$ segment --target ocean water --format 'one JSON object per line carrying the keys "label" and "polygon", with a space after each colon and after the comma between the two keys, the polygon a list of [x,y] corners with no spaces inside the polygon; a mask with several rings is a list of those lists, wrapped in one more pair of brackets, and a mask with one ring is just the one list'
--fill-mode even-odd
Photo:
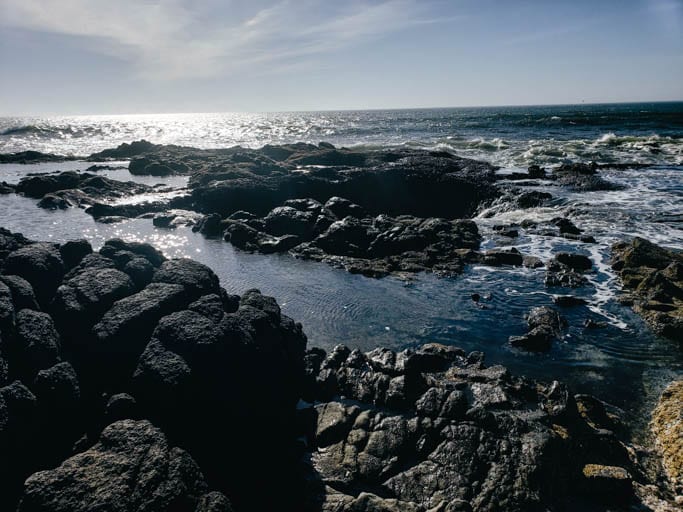
{"label": "ocean water", "polygon": [[[683,350],[680,344],[654,336],[641,319],[617,302],[618,280],[609,267],[609,248],[612,243],[638,235],[672,248],[683,249],[683,103],[646,104],[258,114],[177,114],[146,116],[100,116],[0,119],[0,153],[29,150],[80,156],[142,138],[158,143],[171,143],[198,147],[259,146],[268,143],[328,141],[338,145],[367,147],[404,146],[441,149],[500,165],[502,174],[533,164],[549,166],[571,161],[596,161],[602,163],[646,163],[652,166],[601,171],[605,178],[623,185],[622,191],[576,193],[541,182],[534,188],[551,192],[556,197],[551,206],[522,210],[500,203],[480,212],[475,220],[484,236],[484,248],[509,247],[547,259],[560,250],[580,251],[592,259],[596,270],[589,277],[591,284],[579,290],[546,289],[543,269],[471,267],[460,277],[448,279],[426,274],[405,278],[370,279],[317,263],[297,260],[287,255],[260,255],[241,252],[225,242],[206,239],[183,227],[172,231],[155,228],[149,219],[136,219],[113,225],[97,224],[81,210],[47,211],[37,208],[35,200],[14,195],[0,196],[0,225],[35,239],[61,241],[85,236],[97,247],[110,237],[152,242],[170,257],[192,257],[212,267],[227,290],[236,294],[253,287],[277,298],[284,312],[303,323],[311,345],[329,348],[339,343],[367,350],[379,345],[399,349],[433,341],[484,351],[489,363],[503,363],[514,371],[545,380],[563,380],[576,391],[592,393],[619,406],[638,420],[667,382],[683,373]],[[510,348],[507,337],[525,332],[524,316],[532,306],[552,304],[552,294],[573,293],[587,299],[588,305],[562,311],[570,323],[564,337],[543,355]],[[599,241],[595,244],[582,244],[522,231],[516,240],[497,237],[492,226],[531,220],[543,221],[564,214]],[[93,162],[77,162],[0,166],[0,180],[15,183],[27,174],[88,168]],[[156,178],[130,176],[124,162],[108,162],[117,169],[102,171],[108,177],[154,184],[162,182],[181,191],[187,185],[187,177]],[[607,323],[604,329],[583,329],[587,318]],[[486,298],[477,306],[469,297],[475,292]]]}

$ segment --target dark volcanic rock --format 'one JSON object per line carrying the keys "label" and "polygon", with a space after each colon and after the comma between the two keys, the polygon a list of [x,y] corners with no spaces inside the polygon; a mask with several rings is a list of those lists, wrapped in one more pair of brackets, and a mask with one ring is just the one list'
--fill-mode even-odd
{"label": "dark volcanic rock", "polygon": [[[622,500],[624,496],[603,495],[601,488],[593,486],[593,475],[585,475],[581,470],[589,464],[631,468],[626,451],[600,433],[604,422],[593,428],[581,415],[575,401],[559,383],[542,384],[511,376],[502,366],[485,367],[478,358],[451,347],[428,345],[414,351],[408,350],[398,353],[379,348],[366,354],[339,347],[326,356],[314,350],[308,353],[311,398],[324,402],[315,407],[311,437],[311,479],[318,479],[317,502],[320,509],[332,511],[402,510],[425,512],[429,510],[510,511],[573,509],[580,503]],[[577,445],[592,448],[576,450]]]}
{"label": "dark volcanic rock", "polygon": [[581,272],[586,271],[592,269],[593,264],[590,258],[584,255],[572,253],[561,252],[555,255],[555,260],[562,264],[566,265],[573,270]]}
{"label": "dark volcanic rock", "polygon": [[84,239],[80,239],[78,240],[68,241],[60,246],[60,253],[64,262],[65,270],[69,270],[79,264],[85,256],[93,252],[92,247],[88,241]]}
{"label": "dark volcanic rock", "polygon": [[162,432],[146,421],[123,420],[112,424],[103,431],[97,444],[90,449],[72,457],[54,469],[35,473],[26,481],[22,498],[18,510],[22,512],[89,512],[94,510],[125,511],[179,511],[194,512],[201,496],[208,490],[200,469],[188,453],[178,448],[171,447]]}
{"label": "dark volcanic rock", "polygon": [[88,173],[81,173],[73,171],[68,171],[55,175],[40,175],[22,178],[16,188],[16,192],[37,199],[43,199],[39,204],[42,208],[61,209],[72,206],[81,206],[90,205],[105,199],[115,199],[129,195],[143,193],[152,190],[149,186],[133,182],[122,182]]}
{"label": "dark volcanic rock", "polygon": [[597,172],[598,166],[594,163],[589,164],[579,163],[573,163],[569,164],[564,164],[554,170],[553,175],[559,185],[565,186],[575,190],[581,191],[618,190],[622,188],[620,185],[610,182],[599,176]]}
{"label": "dark volcanic rock", "polygon": [[620,275],[623,287],[628,291],[634,310],[642,316],[657,334],[679,341],[683,339],[683,256],[679,253],[662,248],[644,239],[637,237],[631,242],[615,244],[612,248],[612,266]]}
{"label": "dark volcanic rock", "polygon": [[532,309],[527,317],[527,322],[529,329],[527,333],[521,336],[512,336],[508,339],[511,345],[534,351],[548,350],[553,339],[561,337],[561,329],[567,325],[567,321],[555,310],[547,306],[540,306]]}
{"label": "dark volcanic rock", "polygon": [[55,245],[47,243],[36,243],[18,249],[8,255],[4,262],[3,272],[20,276],[30,283],[41,306],[45,307],[51,300],[64,275],[64,264],[59,250]]}
{"label": "dark volcanic rock", "polygon": [[22,152],[0,154],[0,163],[4,164],[11,163],[26,164],[48,162],[60,162],[64,161],[75,160],[77,157],[72,157],[43,153],[36,151],[24,151]]}

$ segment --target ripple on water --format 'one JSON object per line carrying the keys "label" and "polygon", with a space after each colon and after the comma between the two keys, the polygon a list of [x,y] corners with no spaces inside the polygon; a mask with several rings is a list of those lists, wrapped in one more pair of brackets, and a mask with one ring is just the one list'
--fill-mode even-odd
{"label": "ripple on water", "polygon": [[[609,267],[608,246],[616,235],[605,224],[622,220],[617,214],[605,221],[601,203],[618,210],[619,198],[612,197],[581,208],[575,222],[599,239],[596,246],[561,239],[521,233],[514,243],[522,252],[541,256],[546,260],[560,250],[582,250],[593,259],[596,271],[590,278],[593,286],[569,292],[587,299],[590,305],[562,310],[571,325],[562,340],[556,341],[548,353],[532,354],[510,347],[507,337],[524,333],[526,329],[525,314],[534,306],[552,305],[552,293],[568,293],[543,287],[544,269],[469,267],[462,276],[451,279],[422,274],[409,281],[391,277],[376,281],[319,263],[298,260],[286,255],[257,255],[243,252],[220,240],[209,240],[182,227],[172,231],[155,228],[149,220],[130,220],[117,224],[98,224],[81,210],[47,211],[36,207],[36,201],[14,195],[0,197],[0,224],[34,239],[60,241],[86,236],[96,248],[111,237],[154,243],[169,257],[191,257],[210,266],[219,275],[222,284],[230,293],[241,293],[253,287],[277,298],[284,312],[303,324],[311,344],[328,349],[339,343],[367,350],[380,346],[398,349],[434,341],[485,352],[488,362],[506,364],[512,371],[547,380],[556,379],[568,382],[575,391],[592,393],[635,412],[648,390],[666,380],[658,375],[683,374],[681,351],[671,343],[654,337],[639,317],[614,301],[616,278]],[[491,225],[525,217],[534,211],[509,212],[487,219],[476,219],[485,237],[484,248],[496,246]],[[550,219],[586,196],[571,197],[566,205],[539,211],[538,215]],[[604,329],[583,329],[586,318],[611,321]],[[641,204],[640,214],[627,217],[641,225],[652,208]],[[474,292],[482,297],[478,304],[470,298]],[[675,232],[670,238],[676,244]]]}

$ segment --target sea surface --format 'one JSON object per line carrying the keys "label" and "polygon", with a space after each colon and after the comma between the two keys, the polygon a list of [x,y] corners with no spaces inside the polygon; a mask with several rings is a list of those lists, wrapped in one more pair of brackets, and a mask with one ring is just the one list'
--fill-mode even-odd
{"label": "sea surface", "polygon": [[[191,257],[210,265],[228,291],[237,293],[253,287],[277,298],[285,313],[302,322],[310,344],[328,349],[339,343],[364,349],[382,346],[399,349],[434,341],[485,352],[488,363],[502,363],[514,371],[545,380],[560,380],[569,383],[576,392],[590,392],[623,408],[630,417],[644,421],[644,413],[667,382],[683,375],[683,345],[654,336],[637,314],[617,303],[619,284],[609,265],[609,245],[639,235],[670,248],[683,249],[683,103],[618,104],[376,111],[239,114],[175,114],[157,115],[0,118],[0,153],[29,150],[81,156],[143,138],[153,142],[208,148],[325,141],[338,145],[368,148],[399,146],[437,148],[500,165],[502,175],[536,163],[549,168],[564,162],[633,163],[629,168],[601,171],[604,178],[625,186],[619,191],[575,193],[542,182],[535,188],[550,191],[556,198],[550,206],[522,211],[501,203],[480,212],[475,220],[484,236],[484,248],[509,247],[547,259],[560,250],[574,250],[592,257],[596,271],[590,275],[591,286],[578,290],[546,289],[543,269],[471,267],[458,278],[440,278],[426,273],[409,279],[392,277],[376,280],[284,255],[261,255],[242,252],[225,242],[206,239],[184,227],[172,231],[155,228],[150,220],[136,219],[113,225],[97,224],[81,210],[48,211],[37,208],[35,200],[14,195],[0,196],[0,225],[34,239],[58,241],[86,237],[97,247],[110,237],[152,242],[170,257]],[[588,300],[588,305],[564,310],[570,326],[547,354],[529,353],[509,347],[507,337],[525,332],[524,316],[532,306],[552,304],[552,294],[574,293]],[[523,233],[515,240],[498,237],[491,227],[529,219],[541,221],[562,215],[568,216],[597,241],[595,245]],[[86,168],[93,162],[72,162],[26,165],[0,164],[0,180],[15,183],[27,174]],[[118,168],[101,172],[109,178],[166,184],[180,190],[187,184],[187,177],[136,177],[128,174],[126,162],[108,163]],[[583,322],[589,318],[607,325],[601,329],[584,329]],[[478,305],[469,298],[476,292],[484,298]]]}

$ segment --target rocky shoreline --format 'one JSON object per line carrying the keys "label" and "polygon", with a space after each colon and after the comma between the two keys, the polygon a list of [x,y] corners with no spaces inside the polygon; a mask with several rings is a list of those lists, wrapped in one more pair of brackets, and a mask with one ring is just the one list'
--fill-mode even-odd
{"label": "rocky shoreline", "polygon": [[[483,354],[434,343],[397,352],[380,347],[366,353],[339,346],[328,352],[309,346],[302,326],[282,313],[276,301],[254,289],[230,296],[209,267],[188,259],[170,260],[151,245],[112,239],[95,252],[85,239],[58,244],[32,241],[0,227],[0,445],[1,509],[21,511],[157,510],[206,512],[263,510],[378,511],[676,510],[682,503],[680,381],[670,384],[653,413],[648,447],[635,444],[619,410],[589,395],[577,395],[557,381],[542,382],[511,374],[504,366],[486,366]],[[587,286],[595,265],[585,253],[561,250],[543,259],[511,247],[486,249],[473,214],[552,205],[554,195],[526,188],[542,183],[578,191],[613,190],[619,186],[604,179],[597,164],[565,164],[549,172],[534,165],[525,172],[499,174],[494,166],[442,152],[401,149],[358,151],[324,143],[203,150],[138,141],[86,157],[89,162],[127,159],[133,176],[189,176],[186,190],[109,179],[97,174],[107,166],[25,177],[16,185],[1,183],[0,192],[38,199],[38,207],[50,209],[82,208],[97,221],[106,223],[141,217],[166,230],[188,225],[205,237],[223,239],[241,250],[263,253],[286,253],[375,278],[428,271],[454,277],[470,265],[542,268],[556,306],[533,307],[526,317],[527,333],[509,337],[509,345],[529,352],[548,351],[568,327],[562,310],[585,302],[565,291]],[[681,255],[638,238],[614,246],[612,266],[627,293],[622,297],[660,336],[683,340],[683,262]],[[512,243],[523,231],[591,247],[597,241],[567,217],[493,226],[494,236]],[[64,162],[73,158],[29,152],[0,156],[0,163]],[[165,198],[146,202],[134,199],[142,194]],[[584,329],[603,327],[589,317]],[[472,294],[472,303],[485,307],[479,294]]]}
{"label": "rocky shoreline", "polygon": [[234,510],[413,511],[572,510],[639,509],[674,510],[680,487],[678,431],[669,418],[682,414],[675,390],[666,393],[654,416],[653,429],[664,463],[654,451],[632,444],[621,424],[618,410],[586,395],[575,395],[559,382],[537,382],[513,375],[502,366],[486,366],[483,354],[435,344],[397,352],[379,348],[366,353],[340,346],[328,353],[308,346],[302,326],[281,313],[276,301],[252,289],[239,296],[226,294],[211,269],[189,259],[168,260],[151,245],[110,240],[96,253],[85,240],[58,244],[33,242],[20,235],[0,229],[0,445],[2,449],[2,510],[35,511],[125,510],[222,511]]}

